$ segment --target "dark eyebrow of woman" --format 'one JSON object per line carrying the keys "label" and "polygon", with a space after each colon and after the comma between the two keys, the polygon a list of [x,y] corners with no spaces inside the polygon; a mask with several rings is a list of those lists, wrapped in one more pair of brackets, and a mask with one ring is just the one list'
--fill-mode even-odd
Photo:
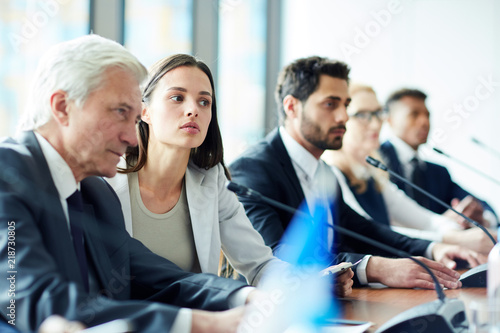
{"label": "dark eyebrow of woman", "polygon": [[[172,90],[176,90],[184,92],[188,92],[187,91],[185,88],[179,87],[171,87],[167,89],[167,91]],[[207,91],[202,91],[198,94],[203,95],[207,95],[211,97],[212,97],[211,93]]]}

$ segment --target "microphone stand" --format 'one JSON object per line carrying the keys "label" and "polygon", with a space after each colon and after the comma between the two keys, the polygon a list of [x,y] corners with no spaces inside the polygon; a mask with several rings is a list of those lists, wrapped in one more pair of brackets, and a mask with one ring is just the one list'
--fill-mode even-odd
{"label": "microphone stand", "polygon": [[[456,299],[447,299],[436,277],[430,269],[422,262],[403,251],[395,249],[389,246],[339,226],[333,225],[328,225],[336,231],[343,234],[380,248],[399,257],[409,258],[425,269],[433,279],[438,298],[437,300],[427,303],[422,304],[397,315],[381,326],[375,333],[399,333],[403,332],[414,333],[429,333],[438,332],[442,333],[455,332],[467,332],[468,324],[465,313],[465,307],[463,301]],[[259,201],[264,202],[307,219],[314,223],[310,215],[275,200],[264,196],[260,193],[231,181],[227,181],[226,188],[240,196],[247,197]]]}
{"label": "microphone stand", "polygon": [[[375,167],[387,172],[391,175],[412,187],[414,189],[434,200],[445,208],[449,209],[459,215],[470,223],[481,229],[490,239],[496,246],[496,241],[487,229],[482,225],[456,210],[452,207],[433,195],[394,172],[381,162],[370,156],[366,156],[366,162]],[[462,287],[486,287],[487,264],[482,264],[470,269],[461,276],[459,280],[462,282]]]}
{"label": "microphone stand", "polygon": [[373,166],[385,171],[399,180],[410,186],[414,189],[436,201],[438,203],[444,207],[451,210],[463,218],[470,223],[484,231],[493,243],[493,245],[496,245],[496,242],[494,238],[485,227],[461,213],[435,196],[409,181],[405,178],[396,173],[389,169],[383,163],[370,156],[366,156],[366,162]]}
{"label": "microphone stand", "polygon": [[433,147],[433,150],[442,155],[469,169],[470,170],[482,176],[492,182],[498,185],[500,185],[500,181],[475,168],[464,162],[456,158],[455,158],[448,154],[437,148]]}
{"label": "microphone stand", "polygon": [[472,141],[478,145],[482,146],[485,149],[498,158],[500,158],[500,152],[492,148],[475,138],[471,138]]}

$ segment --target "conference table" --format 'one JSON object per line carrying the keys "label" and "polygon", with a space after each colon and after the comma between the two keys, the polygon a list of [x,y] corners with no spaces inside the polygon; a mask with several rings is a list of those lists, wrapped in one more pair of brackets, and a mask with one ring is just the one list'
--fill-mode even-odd
{"label": "conference table", "polygon": [[[354,288],[352,294],[348,297],[339,300],[341,310],[341,316],[345,319],[364,321],[369,321],[375,324],[366,332],[374,332],[383,324],[398,314],[416,306],[424,303],[433,301],[437,299],[437,293],[433,290],[407,289],[383,288],[370,288]],[[466,309],[467,318],[470,318],[470,305],[472,301],[482,304],[487,304],[486,288],[462,288],[453,290],[444,290],[446,297],[451,298],[458,298],[464,302]]]}

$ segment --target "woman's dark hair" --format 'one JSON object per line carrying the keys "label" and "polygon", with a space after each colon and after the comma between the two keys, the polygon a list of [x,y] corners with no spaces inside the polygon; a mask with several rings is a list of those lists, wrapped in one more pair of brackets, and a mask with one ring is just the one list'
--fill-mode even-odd
{"label": "woman's dark hair", "polygon": [[[195,67],[203,71],[207,76],[210,82],[212,90],[212,105],[211,109],[212,115],[205,140],[200,146],[191,150],[190,159],[200,168],[210,169],[220,163],[224,166],[223,159],[223,148],[222,139],[217,119],[217,113],[214,82],[211,72],[207,65],[203,62],[190,55],[184,54],[176,54],[161,60],[154,64],[149,71],[149,78],[142,95],[142,99],[147,108],[151,100],[152,95],[162,77],[171,70],[184,66],[191,67]],[[138,147],[128,147],[126,154],[126,167],[118,170],[123,173],[136,172],[143,168],[147,160],[148,144],[150,131],[149,126],[146,122],[140,121],[137,126],[138,143]]]}

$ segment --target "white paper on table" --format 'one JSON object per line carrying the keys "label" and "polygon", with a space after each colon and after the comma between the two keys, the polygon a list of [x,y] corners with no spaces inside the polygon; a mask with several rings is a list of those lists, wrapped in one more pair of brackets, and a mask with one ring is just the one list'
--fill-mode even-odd
{"label": "white paper on table", "polygon": [[370,327],[374,324],[370,322],[367,323],[358,325],[337,325],[323,326],[321,332],[324,333],[360,333],[364,332]]}

